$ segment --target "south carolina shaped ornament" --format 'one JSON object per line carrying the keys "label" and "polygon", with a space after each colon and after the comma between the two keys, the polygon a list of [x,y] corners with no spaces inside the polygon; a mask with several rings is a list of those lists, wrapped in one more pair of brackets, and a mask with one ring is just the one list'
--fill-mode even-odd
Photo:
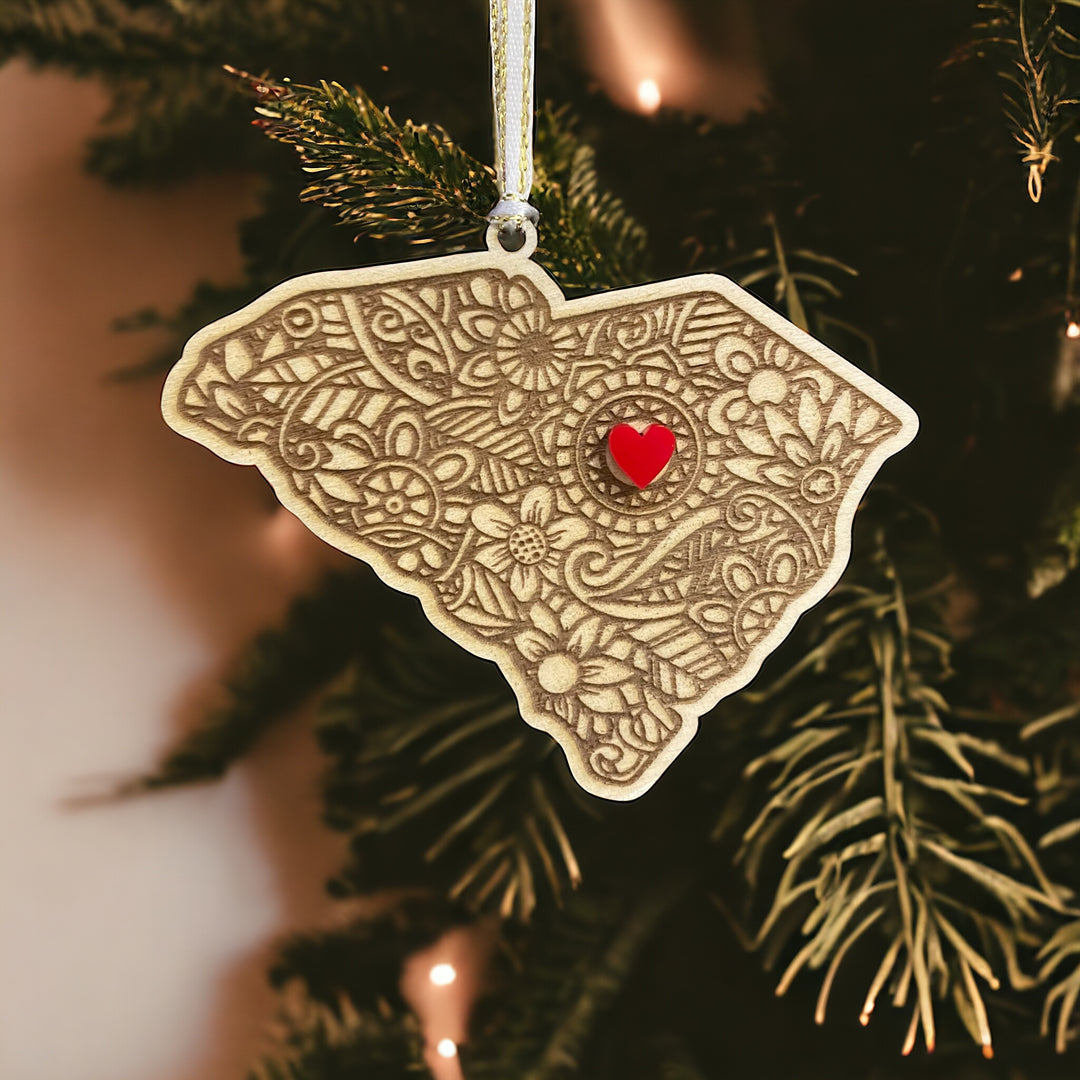
{"label": "south carolina shaped ornament", "polygon": [[517,254],[503,251],[492,228],[487,250],[375,268],[317,273],[291,280],[194,335],[166,383],[162,408],[171,427],[230,461],[259,467],[285,506],[326,542],[368,563],[388,585],[418,597],[432,623],[469,651],[497,663],[516,694],[523,719],[557,739],[580,786],[608,799],[628,800],[645,793],[693,736],[700,715],[746,684],[806,610],[834,586],[847,562],[855,507],[882,463],[913,439],[918,418],[898,397],[722,276],[700,275],[566,301],[555,282],[530,258],[536,237]]}

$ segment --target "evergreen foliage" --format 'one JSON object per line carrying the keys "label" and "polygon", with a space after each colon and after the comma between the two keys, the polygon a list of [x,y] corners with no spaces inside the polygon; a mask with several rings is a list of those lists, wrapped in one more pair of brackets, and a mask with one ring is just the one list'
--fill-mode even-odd
{"label": "evergreen foliage", "polygon": [[286,996],[279,1021],[281,1046],[277,1055],[258,1064],[249,1075],[249,1080],[355,1080],[359,1075],[368,1080],[402,1080],[407,1077],[425,1078],[431,1075],[423,1061],[423,1042],[415,1016],[395,1012],[384,1001],[371,1011],[359,1011],[344,995],[333,1008],[315,1003],[299,992]]}
{"label": "evergreen foliage", "polygon": [[[786,738],[746,766],[746,777],[775,770],[768,801],[744,833],[737,856],[751,888],[762,889],[763,868],[779,841],[783,868],[754,943],[765,947],[769,967],[797,934],[806,939],[787,965],[776,989],[782,995],[803,969],[824,969],[814,1019],[823,1023],[832,985],[846,956],[873,927],[884,932],[881,962],[868,991],[859,1019],[867,1024],[883,988],[896,971],[891,1004],[902,1008],[913,999],[903,1053],[910,1053],[920,1027],[927,1050],[935,1049],[936,1029],[934,998],[951,999],[974,1040],[989,1049],[992,1037],[980,982],[994,992],[1007,980],[1014,990],[1029,990],[1036,982],[1018,967],[1018,946],[1038,942],[1035,931],[1051,913],[1065,913],[1069,891],[1052,884],[1009,811],[1026,805],[1029,763],[992,735],[1003,719],[993,714],[953,710],[937,686],[950,674],[952,648],[935,617],[947,580],[914,592],[905,587],[879,530],[865,567],[854,566],[851,583],[837,587],[817,616],[811,649],[773,684],[750,695],[764,705],[781,700],[784,713],[799,710]],[[983,955],[990,949],[1001,957],[1000,967]],[[997,785],[977,780],[997,774]]]}
{"label": "evergreen foliage", "polygon": [[1070,95],[1068,62],[1080,59],[1080,39],[1058,18],[1057,4],[1020,1],[1016,4],[991,0],[980,5],[986,16],[986,43],[1003,47],[1011,62],[1000,74],[1005,81],[1005,113],[1010,128],[1023,153],[1022,163],[1028,165],[1028,193],[1033,202],[1038,202],[1042,196],[1043,177],[1049,164],[1057,159],[1054,154],[1055,145],[1075,122],[1078,100]]}
{"label": "evergreen foliage", "polygon": [[[500,950],[461,1057],[468,1080],[751,1077],[894,1078],[921,1033],[920,1076],[1054,1080],[1076,1072],[1071,1034],[1080,1014],[1080,743],[1077,406],[1080,352],[1064,332],[1077,307],[1080,158],[1072,134],[1080,77],[1076,0],[913,0],[901,10],[845,0],[753,6],[769,97],[760,111],[727,128],[669,111],[649,120],[618,110],[591,86],[567,0],[546,0],[540,9],[540,88],[535,203],[542,213],[539,259],[572,292],[699,270],[727,272],[895,388],[920,411],[924,429],[858,514],[852,568],[827,600],[807,615],[749,689],[718,706],[686,753],[642,801],[614,806],[580,793],[550,740],[524,725],[496,669],[453,646],[364,568],[331,578],[255,644],[228,684],[229,700],[131,791],[219,776],[275,720],[317,695],[326,823],[350,836],[349,857],[329,885],[343,903],[392,890],[402,903],[284,943],[271,977],[282,992],[281,1041],[252,1075],[264,1080],[425,1075],[419,1031],[396,985],[403,959],[447,930],[484,916],[499,921]],[[491,173],[485,6],[477,0],[0,0],[0,58],[19,56],[104,80],[113,105],[88,164],[108,179],[132,184],[242,168],[261,177],[260,212],[241,227],[244,280],[197,287],[181,312],[137,312],[129,326],[168,325],[178,348],[146,368],[167,366],[188,333],[297,272],[476,247],[495,192]],[[686,18],[707,29],[712,4],[683,0]]]}
{"label": "evergreen foliage", "polygon": [[249,750],[268,727],[300,706],[344,669],[356,649],[364,647],[364,624],[356,621],[355,612],[364,605],[371,578],[333,574],[324,579],[317,592],[294,601],[282,627],[261,632],[251,643],[225,685],[228,701],[168,754],[155,774],[124,785],[125,794],[219,777]]}

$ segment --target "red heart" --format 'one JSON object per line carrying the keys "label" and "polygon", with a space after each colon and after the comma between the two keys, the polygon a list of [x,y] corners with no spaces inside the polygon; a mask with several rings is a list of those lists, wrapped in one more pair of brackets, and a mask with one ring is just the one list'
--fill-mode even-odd
{"label": "red heart", "polygon": [[676,451],[676,439],[674,433],[664,425],[652,424],[641,434],[631,424],[618,424],[608,435],[608,448],[615,465],[640,489],[644,489],[662,472]]}

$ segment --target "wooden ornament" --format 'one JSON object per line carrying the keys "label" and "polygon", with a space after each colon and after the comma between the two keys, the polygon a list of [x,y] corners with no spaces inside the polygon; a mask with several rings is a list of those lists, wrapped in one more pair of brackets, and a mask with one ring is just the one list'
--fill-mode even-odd
{"label": "wooden ornament", "polygon": [[[909,443],[918,429],[915,413],[897,397],[724,277],[699,275],[570,300],[531,258],[535,231],[524,250],[507,254],[489,229],[488,250],[387,266],[312,274],[292,280],[194,335],[166,383],[162,408],[170,426],[230,461],[259,467],[285,506],[327,542],[367,562],[387,584],[418,597],[432,623],[469,651],[497,663],[518,697],[522,717],[560,742],[577,782],[595,795],[626,801],[644,793],[692,738],[700,715],[746,684],[806,610],[835,584],[847,562],[855,508],[881,463]],[[671,432],[677,445],[661,474],[641,488],[616,478],[608,464],[608,436],[624,423],[641,432],[656,424]]]}

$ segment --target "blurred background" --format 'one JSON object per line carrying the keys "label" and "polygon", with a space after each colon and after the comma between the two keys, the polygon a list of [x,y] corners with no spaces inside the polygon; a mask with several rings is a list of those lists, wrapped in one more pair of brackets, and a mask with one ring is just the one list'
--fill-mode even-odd
{"label": "blurred background", "polygon": [[[836,0],[542,0],[538,42],[545,213],[553,228],[540,255],[570,293],[708,269],[729,273],[913,403],[924,427],[861,516],[850,587],[863,597],[857,644],[833,647],[834,606],[806,619],[755,689],[778,678],[784,693],[726,701],[645,805],[613,809],[572,790],[560,754],[512,715],[504,727],[467,724],[452,765],[434,764],[440,730],[400,737],[394,723],[475,687],[506,698],[503,681],[416,626],[415,613],[279,508],[264,480],[171,433],[159,416],[160,381],[189,333],[297,272],[408,258],[425,214],[442,214],[426,254],[475,246],[490,202],[490,108],[485,5],[477,0],[198,0],[0,0],[0,733],[0,1076],[5,1080],[233,1080],[296,1031],[297,1066],[272,1080],[419,1075],[484,1080],[696,1080],[766,1076],[1044,1080],[1076,1073],[1071,1021],[1079,993],[1075,792],[1080,788],[1080,636],[1077,387],[1080,376],[1080,167],[1074,135],[1079,38],[1068,4],[916,0],[900,9]],[[905,945],[930,957],[940,1041],[905,995],[919,962],[898,965],[873,1028],[863,999],[883,949],[835,935],[782,1002],[773,996],[779,974],[819,925],[800,908],[762,952],[754,939],[813,798],[770,826],[779,851],[734,860],[739,836],[775,790],[742,775],[837,703],[857,693],[872,741],[886,713],[903,721],[907,862],[919,904],[941,897],[998,973],[1029,970],[985,1010],[974,984],[984,969],[945,931]],[[403,128],[373,152],[367,98],[334,112],[321,79],[362,86],[375,105],[449,131],[425,176],[465,161],[467,193],[448,209],[424,188],[415,214],[391,181]],[[848,839],[875,841],[877,817],[825,839],[805,898],[833,902]],[[359,623],[444,674],[415,679],[418,701],[379,683],[381,654]],[[510,848],[519,860],[493,893],[452,889],[470,860]],[[462,774],[502,739],[520,741],[491,799]],[[664,875],[682,883],[655,922],[623,909]],[[300,170],[331,127],[334,189]],[[844,961],[855,970],[826,1025],[819,990]],[[898,936],[907,881],[891,880],[880,928]],[[461,822],[468,854],[430,855],[449,821]],[[1010,881],[931,860],[925,839]],[[881,676],[882,632],[909,666]],[[357,656],[374,670],[334,698]],[[842,729],[841,744],[861,754],[865,731]],[[1038,1023],[1047,992],[1055,1011],[1045,1039]],[[282,940],[312,935],[282,960]]]}
{"label": "blurred background", "polygon": [[0,164],[0,305],[7,330],[0,355],[5,389],[0,398],[0,636],[0,757],[5,764],[0,796],[0,964],[9,975],[0,994],[0,1075],[16,1079],[239,1077],[264,1033],[272,998],[265,979],[268,941],[290,925],[317,920],[324,907],[322,882],[338,853],[333,839],[317,825],[314,748],[295,729],[283,728],[223,784],[89,809],[68,802],[148,769],[173,738],[214,701],[222,671],[239,646],[265,623],[278,619],[289,597],[309,583],[328,553],[302,527],[273,513],[263,484],[246,470],[217,469],[211,457],[172,435],[160,419],[156,380],[110,385],[109,374],[146,359],[148,337],[113,331],[112,320],[141,306],[182,302],[197,277],[227,281],[240,267],[234,226],[251,204],[250,183],[239,177],[191,183],[156,193],[117,192],[84,172],[85,140],[100,122],[107,101],[98,83],[12,64],[0,71],[0,138],[9,149]]}

